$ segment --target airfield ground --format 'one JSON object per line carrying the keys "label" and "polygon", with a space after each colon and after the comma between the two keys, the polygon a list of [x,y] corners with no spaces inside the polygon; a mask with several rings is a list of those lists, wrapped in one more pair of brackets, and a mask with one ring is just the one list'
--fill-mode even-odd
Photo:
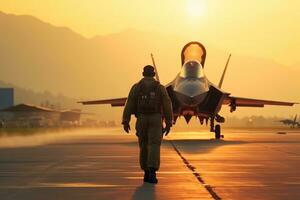
{"label": "airfield ground", "polygon": [[244,199],[258,200],[279,199],[300,199],[300,129],[285,129],[286,134],[278,134],[276,129],[251,130],[241,129],[224,129],[225,139],[218,141],[211,139],[213,135],[207,132],[174,132],[165,138],[162,147],[161,168],[158,174],[159,181],[158,185],[144,184],[141,179],[142,175],[138,165],[138,148],[134,134],[126,135],[120,129],[80,130],[50,131],[46,133],[28,135],[0,136],[0,200],[46,200],[51,199],[119,200],[176,199]]}

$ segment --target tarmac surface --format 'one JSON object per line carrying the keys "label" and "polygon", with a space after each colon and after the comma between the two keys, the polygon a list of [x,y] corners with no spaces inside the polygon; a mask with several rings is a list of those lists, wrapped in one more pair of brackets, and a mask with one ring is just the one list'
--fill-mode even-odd
{"label": "tarmac surface", "polygon": [[135,135],[126,135],[119,129],[70,130],[52,131],[34,134],[6,136],[2,134],[0,138],[0,200],[7,200],[46,200],[50,199],[61,200],[93,199],[102,200],[142,200],[153,199],[157,200],[188,199],[244,199],[258,200],[281,199],[300,199],[300,129],[285,129],[286,134],[279,134],[277,129],[232,129],[224,130],[225,139],[219,141],[212,139],[213,135],[205,131],[197,132],[172,132],[163,142],[161,155],[161,168],[158,174],[159,184],[153,185],[142,182],[142,172],[139,168],[138,161],[138,147]]}

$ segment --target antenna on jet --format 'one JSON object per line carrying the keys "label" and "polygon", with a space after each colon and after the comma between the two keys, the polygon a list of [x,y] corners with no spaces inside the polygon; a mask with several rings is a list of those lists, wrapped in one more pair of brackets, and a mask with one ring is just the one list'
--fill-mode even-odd
{"label": "antenna on jet", "polygon": [[156,79],[159,83],[160,81],[157,69],[153,54],[151,52],[151,57],[154,69],[155,69],[155,70]]}
{"label": "antenna on jet", "polygon": [[231,58],[231,53],[228,58],[223,72],[222,76],[218,85],[219,88],[221,88],[223,83],[224,79],[227,69],[229,62]]}

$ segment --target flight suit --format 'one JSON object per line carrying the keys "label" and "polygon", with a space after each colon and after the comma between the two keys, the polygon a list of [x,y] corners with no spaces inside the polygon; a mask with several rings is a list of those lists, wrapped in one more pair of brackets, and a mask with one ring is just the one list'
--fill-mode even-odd
{"label": "flight suit", "polygon": [[[137,95],[137,83],[131,89],[124,109],[123,116],[123,123],[130,121],[131,114],[135,114],[137,118],[136,127],[136,134],[138,137],[140,152],[140,165],[141,169],[145,170],[149,170],[151,168],[158,170],[160,165],[160,148],[163,135],[162,130],[162,114],[164,115],[165,123],[171,127],[172,125],[172,105],[169,97],[165,87],[159,84],[159,89],[161,96],[160,100],[160,104],[162,109],[162,113],[140,114],[136,112],[137,103],[136,99]],[[144,77],[141,81],[145,84],[153,84],[154,78],[150,77]]]}

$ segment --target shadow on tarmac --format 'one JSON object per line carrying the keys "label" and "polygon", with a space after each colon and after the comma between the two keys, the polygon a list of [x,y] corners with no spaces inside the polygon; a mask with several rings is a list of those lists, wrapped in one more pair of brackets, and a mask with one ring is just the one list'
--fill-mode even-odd
{"label": "shadow on tarmac", "polygon": [[147,183],[143,183],[141,186],[137,187],[133,195],[131,200],[142,200],[140,199],[147,200],[155,200],[156,198],[155,189],[155,185]]}
{"label": "shadow on tarmac", "polygon": [[244,141],[228,141],[224,140],[206,139],[181,139],[175,140],[177,139],[171,141],[173,141],[173,142],[176,146],[178,148],[184,152],[189,153],[207,153],[211,151],[216,148],[223,146],[231,145],[235,145],[246,144],[250,142]]}

